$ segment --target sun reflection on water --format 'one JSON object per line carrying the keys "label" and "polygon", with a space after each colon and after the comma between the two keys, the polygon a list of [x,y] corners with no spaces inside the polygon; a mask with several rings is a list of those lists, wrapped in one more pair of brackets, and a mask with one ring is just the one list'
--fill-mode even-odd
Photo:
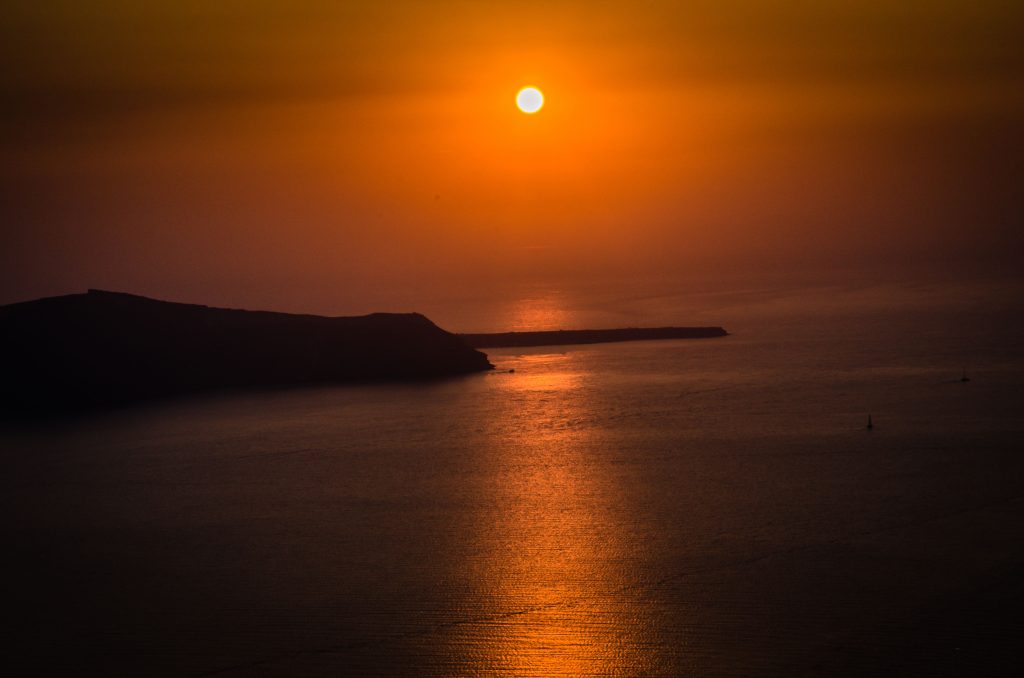
{"label": "sun reflection on water", "polygon": [[[546,404],[546,398],[552,397],[565,398],[582,387],[583,375],[565,366],[567,362],[565,354],[544,354],[517,355],[511,368],[516,370],[516,378],[507,380],[502,386],[514,397],[513,402],[526,409],[537,403]],[[547,415],[551,418],[568,415],[576,408],[567,407],[559,411],[550,408],[538,413],[522,411],[513,414],[521,417],[527,415]],[[507,367],[503,362],[502,367]]]}
{"label": "sun reflection on water", "polygon": [[617,479],[607,472],[610,466],[589,459],[601,444],[601,428],[586,416],[590,394],[585,373],[576,372],[565,354],[519,355],[511,361],[517,372],[494,382],[505,393],[508,407],[494,424],[501,430],[490,439],[502,441],[483,452],[491,456],[494,475],[490,484],[495,509],[486,513],[497,520],[479,525],[483,564],[475,583],[494,614],[477,629],[479,654],[470,661],[475,672],[527,676],[643,674],[648,661],[639,654],[641,627],[629,612],[627,575],[620,566],[631,546],[622,512],[627,510]]}
{"label": "sun reflection on water", "polygon": [[563,294],[557,291],[545,291],[538,294],[532,294],[517,299],[500,314],[504,317],[506,331],[528,331],[570,329],[576,328],[575,318],[568,306]]}

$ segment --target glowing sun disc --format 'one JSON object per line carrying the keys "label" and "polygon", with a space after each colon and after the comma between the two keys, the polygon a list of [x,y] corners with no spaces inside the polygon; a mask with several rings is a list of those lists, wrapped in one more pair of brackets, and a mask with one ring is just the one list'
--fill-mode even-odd
{"label": "glowing sun disc", "polygon": [[533,87],[527,87],[520,90],[516,97],[516,102],[519,109],[526,113],[532,114],[540,110],[544,102],[543,94],[537,89]]}

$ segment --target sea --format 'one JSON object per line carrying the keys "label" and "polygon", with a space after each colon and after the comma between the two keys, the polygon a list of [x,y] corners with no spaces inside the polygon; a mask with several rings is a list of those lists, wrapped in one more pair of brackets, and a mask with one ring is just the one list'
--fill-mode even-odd
{"label": "sea", "polygon": [[985,280],[751,288],[703,292],[528,287],[501,299],[432,300],[421,310],[448,330],[475,331],[674,325],[722,325],[731,335],[722,338],[487,350],[495,371],[428,383],[340,386],[208,395],[86,415],[4,423],[0,435],[6,664],[30,666],[32,675],[253,676],[1017,676],[1024,664],[1024,325],[1020,284]]}

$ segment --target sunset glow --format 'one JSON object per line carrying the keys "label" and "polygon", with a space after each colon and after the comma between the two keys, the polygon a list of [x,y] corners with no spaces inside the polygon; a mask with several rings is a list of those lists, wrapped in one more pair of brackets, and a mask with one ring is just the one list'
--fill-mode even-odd
{"label": "sunset glow", "polygon": [[1024,266],[1024,0],[644,0],[216,0],[12,0],[0,29],[0,371],[1,529],[6,537],[7,666],[31,666],[37,675],[361,676],[576,678],[580,676],[998,676],[1020,674],[1024,497]]}
{"label": "sunset glow", "polygon": [[314,312],[369,311],[363,291],[390,299],[412,285],[438,289],[449,284],[533,284],[538,275],[568,283],[613,270],[624,276],[710,272],[854,268],[894,262],[930,265],[942,259],[988,263],[1018,250],[1020,125],[1024,100],[1016,26],[1024,19],[1019,4],[984,1],[963,10],[925,2],[897,10],[880,1],[775,7],[751,0],[687,5],[658,0],[638,9],[629,3],[335,3],[311,0],[284,12],[263,3],[245,10],[246,21],[203,2],[151,3],[122,12],[104,3],[81,13],[49,11],[28,3],[4,23],[5,55],[20,67],[6,71],[4,203],[9,226],[0,245],[7,302],[94,284],[243,307],[274,301],[277,307]]}

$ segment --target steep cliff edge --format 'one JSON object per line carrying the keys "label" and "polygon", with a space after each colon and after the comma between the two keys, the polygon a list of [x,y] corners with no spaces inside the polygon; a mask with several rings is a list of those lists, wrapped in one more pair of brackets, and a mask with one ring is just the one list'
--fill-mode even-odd
{"label": "steep cliff edge", "polygon": [[64,409],[132,402],[143,399],[209,390],[360,381],[427,379],[493,369],[486,356],[418,314],[374,314],[357,317],[329,317],[224,309],[154,300],[129,294],[91,290],[87,293],[54,297],[0,307],[0,407],[7,411]]}

